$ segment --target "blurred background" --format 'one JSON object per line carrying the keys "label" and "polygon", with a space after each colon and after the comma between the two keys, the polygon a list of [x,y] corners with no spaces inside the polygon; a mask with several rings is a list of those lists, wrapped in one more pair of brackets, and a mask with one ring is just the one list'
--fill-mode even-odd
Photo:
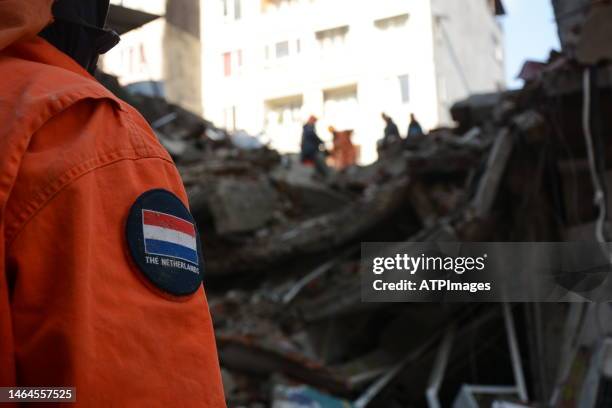
{"label": "blurred background", "polygon": [[241,130],[261,137],[282,153],[299,152],[302,125],[310,115],[318,115],[320,134],[329,141],[328,127],[354,130],[354,143],[359,148],[358,162],[368,165],[377,158],[375,146],[381,132],[380,112],[392,116],[402,131],[408,127],[410,113],[414,113],[426,129],[453,124],[449,109],[452,104],[472,94],[515,88],[522,83],[516,78],[525,59],[547,60],[550,49],[559,48],[551,2],[545,1],[469,1],[465,2],[388,0],[354,5],[350,0],[320,1],[280,0],[276,1],[201,0],[113,0],[115,6],[110,16],[124,24],[122,42],[104,58],[102,70],[116,76],[130,91],[162,96],[230,131]]}
{"label": "blurred background", "polygon": [[[599,0],[113,0],[108,24],[122,35],[122,42],[101,59],[98,80],[140,111],[178,164],[202,238],[206,262],[205,283],[215,326],[228,407],[300,408],[305,407],[612,407],[611,311],[607,303],[479,304],[381,304],[361,302],[359,259],[361,242],[426,241],[608,241],[612,150],[606,138],[610,135],[612,104],[612,4]],[[584,274],[571,277],[572,285],[587,281],[585,293],[599,287]]]}

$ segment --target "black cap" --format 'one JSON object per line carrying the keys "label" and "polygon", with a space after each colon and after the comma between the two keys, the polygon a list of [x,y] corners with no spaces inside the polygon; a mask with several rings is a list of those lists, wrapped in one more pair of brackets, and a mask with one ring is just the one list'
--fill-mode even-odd
{"label": "black cap", "polygon": [[110,0],[55,0],[52,10],[55,21],[39,34],[56,47],[71,57],[91,73],[95,72],[98,56],[105,53],[111,49],[119,42],[120,38],[115,31],[105,28],[109,7]]}
{"label": "black cap", "polygon": [[114,30],[106,29],[105,26],[108,13],[110,0],[56,0],[53,6],[53,14],[56,20],[62,21],[78,25],[84,27],[90,31],[96,36],[95,47],[95,51],[99,54],[104,54],[114,47],[119,42],[120,37]]}
{"label": "black cap", "polygon": [[53,14],[55,18],[86,26],[92,26],[101,29],[105,28],[106,18],[108,13],[110,0],[56,0],[53,5]]}

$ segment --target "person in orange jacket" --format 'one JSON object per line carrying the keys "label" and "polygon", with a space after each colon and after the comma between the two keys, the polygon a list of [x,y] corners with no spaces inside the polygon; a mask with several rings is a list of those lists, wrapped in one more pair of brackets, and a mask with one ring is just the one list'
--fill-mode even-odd
{"label": "person in orange jacket", "polygon": [[117,42],[117,35],[103,29],[109,0],[0,0],[0,229],[0,387],[75,387],[76,406],[179,406],[226,407],[212,324],[202,283],[205,267],[196,224],[188,209],[187,197],[172,159],[156,139],[150,127],[136,111],[104,88],[91,76],[98,56]]}
{"label": "person in orange jacket", "polygon": [[332,154],[335,167],[341,170],[356,164],[357,153],[355,146],[352,141],[353,130],[338,131],[333,126],[329,126],[328,130],[332,134],[334,147]]}

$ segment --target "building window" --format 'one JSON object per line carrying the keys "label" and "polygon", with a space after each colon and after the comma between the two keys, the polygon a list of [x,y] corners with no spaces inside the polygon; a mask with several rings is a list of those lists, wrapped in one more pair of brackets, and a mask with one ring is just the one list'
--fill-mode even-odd
{"label": "building window", "polygon": [[349,30],[349,26],[343,26],[335,28],[321,31],[316,33],[316,38],[322,50],[327,50],[343,46],[345,44],[347,35]]}
{"label": "building window", "polygon": [[265,114],[264,125],[265,133],[271,144],[275,148],[284,152],[299,152],[303,123],[303,113],[302,109],[303,103],[303,95],[293,95],[280,98],[268,100],[264,101],[264,110]]}
{"label": "building window", "polygon": [[265,60],[268,61],[273,58],[276,59],[281,59],[299,54],[301,51],[301,43],[299,39],[295,40],[291,40],[283,41],[270,45],[266,45],[264,49],[265,55]]}
{"label": "building window", "polygon": [[409,75],[402,75],[398,77],[398,78],[401,94],[401,100],[403,104],[408,103],[410,100]]}
{"label": "building window", "polygon": [[355,123],[355,118],[359,117],[358,89],[357,84],[353,84],[344,87],[329,89],[323,91],[324,103],[324,116],[327,121],[335,127],[339,129],[354,129]]}
{"label": "building window", "polygon": [[242,0],[222,0],[223,15],[226,19],[231,20],[240,20],[242,17]]}
{"label": "building window", "polygon": [[223,54],[224,66],[224,77],[228,77],[232,75],[232,57],[230,52],[227,52]]}
{"label": "building window", "polygon": [[284,41],[276,44],[276,58],[281,58],[289,56],[289,43],[288,41]]}
{"label": "building window", "polygon": [[131,47],[129,49],[129,72],[134,73],[135,71],[135,66],[134,59],[135,61],[134,54],[135,54],[134,49],[135,48]]}
{"label": "building window", "polygon": [[147,64],[147,60],[145,50],[144,45],[142,42],[139,46],[140,63],[142,67],[143,66]]}
{"label": "building window", "polygon": [[275,100],[269,100],[265,102],[266,114],[266,122],[268,127],[293,125],[296,124],[301,125],[301,113],[303,102],[303,96],[294,96],[292,97],[283,98]]}
{"label": "building window", "polygon": [[268,11],[275,10],[279,10],[293,5],[297,3],[299,1],[297,0],[261,0],[261,2],[262,10],[266,12]]}
{"label": "building window", "polygon": [[377,20],[373,23],[376,27],[376,28],[382,31],[388,31],[402,28],[406,26],[409,18],[409,14],[404,14],[396,16]]}
{"label": "building window", "polygon": [[229,77],[239,72],[243,65],[243,54],[242,50],[235,50],[237,51],[223,53],[223,71],[225,77]]}
{"label": "building window", "polygon": [[234,0],[234,18],[237,20],[241,19],[242,15],[241,2],[241,0]]}

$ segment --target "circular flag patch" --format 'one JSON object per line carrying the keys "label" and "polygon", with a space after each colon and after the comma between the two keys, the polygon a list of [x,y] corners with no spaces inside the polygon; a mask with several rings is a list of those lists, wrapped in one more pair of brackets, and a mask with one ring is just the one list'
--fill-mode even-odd
{"label": "circular flag patch", "polygon": [[181,200],[169,191],[159,189],[146,192],[139,197],[130,209],[126,229],[127,242],[133,259],[146,278],[156,287],[169,294],[176,296],[185,296],[195,293],[201,284],[204,270],[201,245],[194,219]]}

